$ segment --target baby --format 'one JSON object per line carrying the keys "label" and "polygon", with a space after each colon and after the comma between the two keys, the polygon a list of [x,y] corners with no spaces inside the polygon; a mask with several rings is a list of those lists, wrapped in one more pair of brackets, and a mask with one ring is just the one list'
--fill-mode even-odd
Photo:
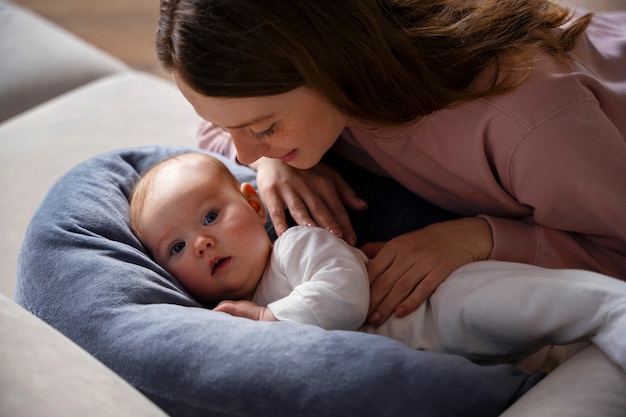
{"label": "baby", "polygon": [[597,273],[578,270],[552,270],[529,265],[496,261],[482,261],[469,264],[455,271],[419,309],[404,318],[392,317],[379,327],[364,325],[369,303],[369,285],[364,254],[327,231],[316,227],[293,226],[272,244],[265,230],[266,211],[254,188],[248,183],[240,184],[219,160],[205,153],[189,153],[168,158],[147,171],[138,182],[130,201],[130,226],[156,262],[180,281],[192,296],[217,311],[251,319],[268,321],[287,320],[319,326],[325,329],[358,330],[390,337],[417,349],[461,354],[473,360],[493,360],[517,361],[547,345],[565,345],[588,338],[626,371],[626,338],[622,335],[626,324],[626,283]]}

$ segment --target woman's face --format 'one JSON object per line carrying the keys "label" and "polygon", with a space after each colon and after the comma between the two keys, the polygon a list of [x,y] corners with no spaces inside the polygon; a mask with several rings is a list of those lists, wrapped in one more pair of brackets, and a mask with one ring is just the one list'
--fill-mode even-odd
{"label": "woman's face", "polygon": [[241,98],[207,97],[195,91],[178,77],[174,76],[175,81],[182,93],[201,117],[229,131],[237,150],[239,162],[249,164],[262,157],[276,158],[296,168],[305,169],[316,165],[339,136],[347,124],[348,118],[340,112],[323,96],[315,90],[304,86],[279,95]]}

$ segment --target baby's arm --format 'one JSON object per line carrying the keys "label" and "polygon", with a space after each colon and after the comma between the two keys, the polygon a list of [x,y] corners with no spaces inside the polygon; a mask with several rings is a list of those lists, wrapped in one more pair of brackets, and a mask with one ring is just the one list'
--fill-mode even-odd
{"label": "baby's arm", "polygon": [[316,227],[295,226],[291,228],[276,241],[268,270],[257,290],[254,301],[261,305],[267,305],[277,320],[286,320],[315,325],[327,329],[355,330],[362,324],[366,317],[369,301],[369,283],[366,267],[367,259],[363,253],[350,246],[326,230]]}
{"label": "baby's arm", "polygon": [[263,307],[256,304],[251,301],[245,300],[234,301],[228,300],[220,303],[213,309],[216,311],[227,313],[231,315],[259,321],[278,321],[272,313],[267,307]]}

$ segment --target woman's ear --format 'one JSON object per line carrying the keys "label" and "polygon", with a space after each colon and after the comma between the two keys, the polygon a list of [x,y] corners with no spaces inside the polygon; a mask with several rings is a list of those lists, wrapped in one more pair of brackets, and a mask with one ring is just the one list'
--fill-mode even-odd
{"label": "woman's ear", "polygon": [[264,223],[266,219],[266,214],[264,206],[258,195],[256,191],[252,185],[244,182],[240,185],[240,190],[242,194],[247,201],[250,206],[252,207],[262,220]]}

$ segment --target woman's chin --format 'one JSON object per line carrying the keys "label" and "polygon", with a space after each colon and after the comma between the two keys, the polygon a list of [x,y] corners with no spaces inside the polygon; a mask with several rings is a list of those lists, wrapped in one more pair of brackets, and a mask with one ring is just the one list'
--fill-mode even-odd
{"label": "woman's chin", "polygon": [[317,158],[310,156],[305,157],[301,155],[296,155],[295,157],[290,159],[291,160],[283,161],[293,168],[302,169],[308,169],[313,167],[317,165],[320,161],[321,157]]}

